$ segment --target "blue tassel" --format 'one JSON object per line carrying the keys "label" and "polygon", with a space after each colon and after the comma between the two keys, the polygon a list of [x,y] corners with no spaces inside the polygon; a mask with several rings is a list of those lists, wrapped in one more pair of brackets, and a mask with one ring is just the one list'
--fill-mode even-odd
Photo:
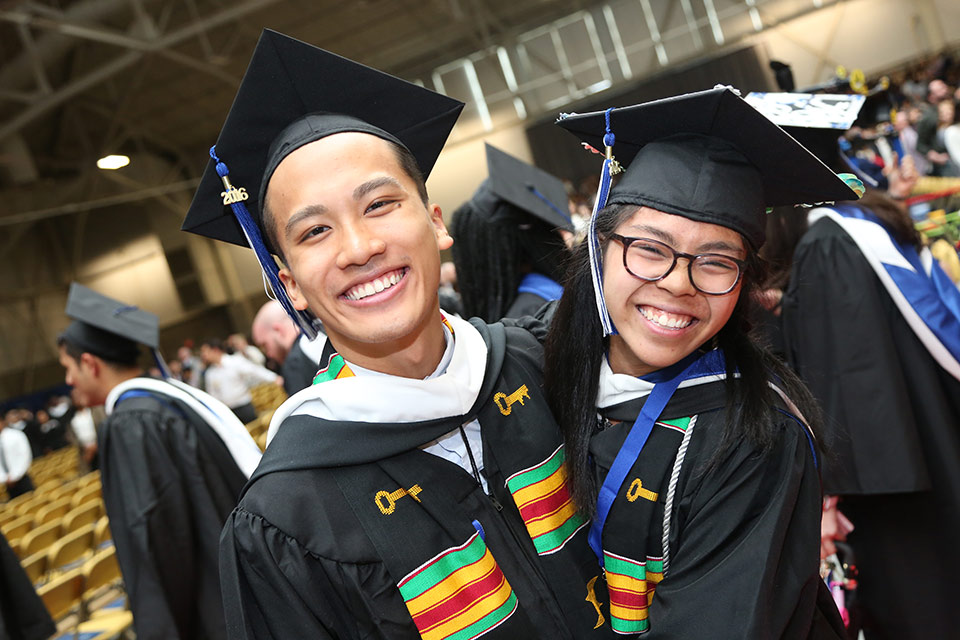
{"label": "blue tassel", "polygon": [[605,112],[606,130],[603,140],[607,151],[601,171],[600,181],[590,222],[587,239],[589,252],[591,272],[598,314],[603,331],[604,337],[618,333],[608,312],[603,292],[602,259],[600,244],[596,231],[596,221],[598,212],[605,207],[609,193],[612,175],[619,170],[619,166],[613,158],[612,153],[612,148],[615,142],[615,136],[611,130],[610,123],[610,115],[613,109],[611,108]]}
{"label": "blue tassel", "polygon": [[[257,225],[241,199],[229,204],[243,231],[249,246],[253,249],[263,274],[273,293],[274,297],[310,341],[318,336],[318,320],[308,311],[300,311],[296,309],[288,296],[279,276],[279,269],[273,257],[266,248]],[[210,150],[210,156],[216,163],[216,171],[223,181],[228,191],[235,189],[228,180],[229,171],[226,165],[217,157],[214,145]]]}
{"label": "blue tassel", "polygon": [[172,375],[170,370],[164,359],[157,348],[151,349],[151,351],[156,365],[160,372],[163,379],[169,379]]}

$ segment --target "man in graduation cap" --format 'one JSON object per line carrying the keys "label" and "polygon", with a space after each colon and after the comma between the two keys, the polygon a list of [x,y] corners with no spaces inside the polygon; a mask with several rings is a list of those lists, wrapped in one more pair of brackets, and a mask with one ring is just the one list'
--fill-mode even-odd
{"label": "man in graduation cap", "polygon": [[[267,452],[226,526],[221,541],[222,587],[231,638],[469,638],[585,638],[610,634],[602,607],[606,590],[584,540],[585,522],[576,512],[566,491],[562,442],[542,395],[538,343],[522,330],[442,315],[438,306],[439,250],[451,246],[438,206],[428,203],[424,182],[463,104],[268,30],[261,38],[214,150],[219,160],[210,164],[183,226],[186,230],[253,247],[278,298],[311,336],[316,330],[308,311],[320,318],[327,336],[321,368],[312,385],[279,407],[269,429]],[[285,262],[279,270],[264,243]]]}
{"label": "man in graduation cap", "polygon": [[70,289],[65,313],[74,320],[58,338],[60,361],[80,406],[104,405],[108,418],[100,425],[99,449],[104,501],[139,639],[213,639],[226,637],[217,568],[219,534],[247,479],[260,460],[260,451],[244,427],[223,402],[177,381],[145,378],[137,365],[140,343],[150,347],[162,364],[158,351],[158,323],[156,315],[116,301],[74,282]]}
{"label": "man in graduation cap", "polygon": [[491,322],[507,317],[514,318],[534,314],[545,302],[558,299],[562,293],[562,272],[568,252],[561,233],[572,234],[573,228],[567,209],[567,195],[563,183],[555,177],[487,144],[486,153],[489,176],[470,199],[453,213],[450,230],[454,239],[453,256],[465,315],[479,317]]}
{"label": "man in graduation cap", "polygon": [[[858,568],[857,607],[866,638],[945,638],[957,635],[951,586],[960,570],[960,473],[960,436],[960,293],[923,244],[906,209],[881,190],[870,188],[857,204],[832,204],[810,210],[792,258],[782,311],[786,355],[819,400],[827,417],[825,438],[832,454],[823,461],[824,492],[839,498],[824,515],[825,548],[830,549],[844,535],[836,530],[837,508],[855,527],[846,537]],[[838,113],[837,103],[863,102],[862,97],[800,94],[752,94],[747,98],[771,119],[805,141],[829,167],[846,164],[836,142],[853,120],[832,120],[823,114]],[[889,189],[896,189],[906,177],[891,171]]]}

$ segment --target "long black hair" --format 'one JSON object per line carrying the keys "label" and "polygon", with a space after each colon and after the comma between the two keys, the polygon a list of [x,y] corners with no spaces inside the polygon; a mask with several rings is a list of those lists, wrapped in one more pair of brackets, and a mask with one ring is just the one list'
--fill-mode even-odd
{"label": "long black hair", "polygon": [[[608,345],[597,314],[586,242],[582,243],[571,258],[564,284],[564,292],[553,317],[545,345],[545,384],[550,405],[563,433],[572,496],[581,510],[590,517],[594,514],[597,492],[595,477],[588,458],[589,442],[597,427],[596,403],[601,364]],[[797,375],[750,336],[753,293],[764,280],[764,263],[755,250],[748,249],[747,266],[743,275],[741,292],[731,317],[714,337],[725,355],[727,368],[725,425],[720,446],[708,464],[715,464],[731,446],[742,439],[750,441],[762,452],[769,452],[777,439],[772,414],[780,400],[767,381],[772,381],[787,394],[815,430],[820,415],[815,401]],[[604,251],[612,233],[639,208],[635,205],[609,205],[598,213],[597,228]]]}
{"label": "long black hair", "polygon": [[556,231],[530,214],[496,197],[483,185],[475,196],[455,210],[451,218],[450,232],[455,241],[452,250],[458,285],[465,317],[478,317],[488,322],[495,322],[502,319],[518,295],[517,289],[524,275],[530,271],[535,271],[557,281],[561,280],[567,251],[562,239]]}

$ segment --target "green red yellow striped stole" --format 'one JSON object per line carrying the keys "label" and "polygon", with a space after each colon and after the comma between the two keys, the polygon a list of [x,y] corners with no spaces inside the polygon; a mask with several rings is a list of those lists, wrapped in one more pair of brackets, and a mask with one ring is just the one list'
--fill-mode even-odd
{"label": "green red yellow striped stole", "polygon": [[416,626],[424,640],[469,640],[483,635],[506,621],[517,610],[518,600],[479,532],[469,538],[463,545],[445,550],[403,578],[398,586]]}
{"label": "green red yellow striped stole", "polygon": [[329,358],[326,366],[318,371],[313,380],[312,385],[319,384],[331,380],[350,377],[354,377],[354,374],[343,358],[339,353],[334,352]]}
{"label": "green red yellow striped stole", "polygon": [[538,555],[546,555],[559,551],[576,532],[587,524],[587,520],[580,514],[571,498],[566,481],[565,451],[562,444],[548,459],[534,466],[516,473],[509,477],[506,482],[537,551]]}
{"label": "green red yellow striped stole", "polygon": [[[312,383],[314,385],[336,379],[354,377],[355,375],[341,355],[334,351],[330,356],[326,365],[315,374]],[[441,320],[444,325],[450,331],[451,335],[455,335],[453,328],[447,319],[441,313]]]}
{"label": "green red yellow striped stole", "polygon": [[604,550],[604,565],[610,601],[610,614],[612,630],[621,634],[634,634],[649,631],[648,608],[653,598],[656,585],[663,579],[663,558],[647,558],[646,563],[614,554]]}

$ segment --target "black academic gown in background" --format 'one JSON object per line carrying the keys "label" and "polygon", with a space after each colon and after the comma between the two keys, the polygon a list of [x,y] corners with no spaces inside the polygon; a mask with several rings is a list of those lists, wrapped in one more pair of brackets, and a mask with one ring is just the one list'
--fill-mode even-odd
{"label": "black academic gown in background", "polygon": [[52,636],[56,632],[56,627],[48,612],[23,569],[18,558],[10,547],[5,537],[0,533],[0,640],[43,640]]}
{"label": "black academic gown in background", "polygon": [[[811,441],[802,425],[780,412],[773,426],[776,440],[771,453],[763,456],[747,441],[738,442],[715,461],[725,421],[726,383],[721,381],[679,389],[664,410],[612,504],[602,536],[612,615],[628,621],[635,616],[617,605],[647,603],[649,629],[643,637],[773,640],[779,638],[842,639],[842,621],[819,575],[820,484]],[[604,419],[589,443],[600,487],[646,399],[640,398],[600,410]],[[664,513],[670,479],[684,434],[693,424],[693,431],[678,475],[669,527],[669,555],[665,578],[662,570]]]}
{"label": "black academic gown in background", "polygon": [[312,361],[303,351],[298,338],[293,344],[282,364],[280,374],[283,379],[283,387],[289,397],[301,390],[310,386],[319,368],[317,363]]}
{"label": "black academic gown in background", "polygon": [[840,508],[856,528],[848,538],[861,573],[857,593],[868,638],[959,638],[955,599],[956,577],[960,572],[960,417],[960,382],[944,371],[922,345],[851,237],[831,219],[822,219],[812,225],[797,247],[788,291],[784,301],[784,333],[790,360],[822,405],[825,416],[825,442],[828,452],[823,465],[824,492],[842,496]]}
{"label": "black academic gown in background", "polygon": [[223,523],[235,505],[246,479],[214,430],[187,407],[171,397],[121,397],[110,416],[99,427],[99,447],[104,501],[133,616],[138,640],[179,638],[220,640],[226,637],[218,575],[218,542]]}
{"label": "black academic gown in background", "polygon": [[[486,375],[476,402],[469,415],[405,424],[381,424],[325,421],[311,416],[292,416],[283,422],[224,530],[221,546],[221,572],[230,639],[345,638],[421,638],[398,584],[425,567],[436,568],[463,548],[485,550],[486,573],[464,592],[490,589],[490,579],[512,595],[505,606],[511,613],[482,637],[492,639],[547,638],[551,640],[610,637],[605,590],[599,568],[586,543],[587,526],[580,528],[562,548],[538,554],[505,479],[551,459],[561,448],[562,441],[542,394],[541,347],[526,331],[473,321],[488,345]],[[459,466],[418,448],[466,423],[475,415],[482,427],[484,473],[493,497],[488,497],[472,475]],[[454,628],[464,615],[456,592],[446,603],[430,600],[449,617]],[[505,404],[507,397],[527,385],[523,403]],[[442,633],[425,626],[424,638],[445,637]],[[555,495],[568,495],[562,486]]]}

